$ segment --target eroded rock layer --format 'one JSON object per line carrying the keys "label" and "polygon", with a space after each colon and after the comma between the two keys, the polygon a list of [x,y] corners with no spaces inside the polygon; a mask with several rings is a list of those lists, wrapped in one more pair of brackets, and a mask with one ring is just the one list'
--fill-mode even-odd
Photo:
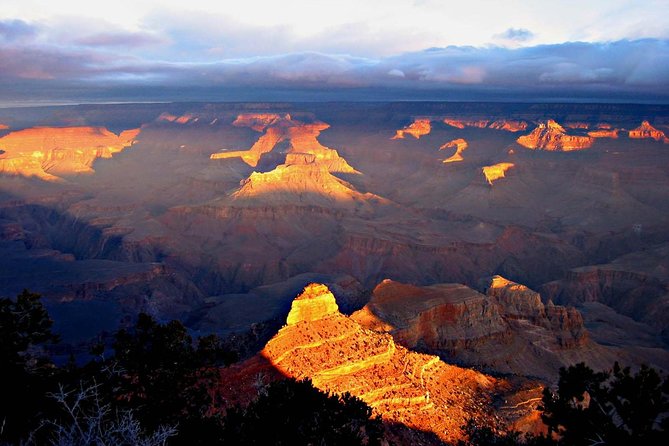
{"label": "eroded rock layer", "polygon": [[505,178],[506,172],[510,169],[514,167],[514,164],[509,162],[504,162],[502,163],[498,163],[494,165],[482,167],[482,172],[488,184],[491,185],[496,181],[500,179]]}
{"label": "eroded rock layer", "polygon": [[116,153],[132,145],[141,129],[127,130],[117,135],[102,127],[36,127],[9,133],[0,139],[0,173],[30,177],[37,177],[44,180],[59,181],[61,175],[68,175],[94,172],[92,165],[97,158],[110,158]]}
{"label": "eroded rock layer", "polygon": [[640,126],[628,132],[629,137],[633,139],[653,139],[657,141],[662,141],[669,144],[669,138],[667,138],[664,132],[653,127],[648,121],[644,120]]}
{"label": "eroded rock layer", "polygon": [[442,145],[439,150],[444,150],[454,148],[456,149],[455,153],[448,158],[443,161],[445,163],[449,163],[454,162],[463,161],[462,153],[467,149],[468,145],[467,140],[460,138],[451,141]]}
{"label": "eroded rock layer", "polygon": [[325,165],[330,172],[351,173],[357,173],[336,150],[323,146],[317,138],[323,130],[329,128],[328,124],[321,122],[306,123],[294,119],[288,114],[281,116],[274,114],[243,114],[238,116],[233,125],[241,127],[249,127],[257,131],[264,131],[263,135],[257,140],[249,150],[238,151],[218,152],[211,155],[211,159],[241,158],[244,162],[253,167],[257,166],[263,155],[273,151],[279,143],[286,142],[285,156],[290,158],[287,162],[293,164],[299,163]]}
{"label": "eroded rock layer", "polygon": [[406,135],[410,135],[417,139],[430,133],[431,127],[430,119],[426,118],[417,118],[409,125],[402,129],[396,131],[395,136],[391,139],[403,139]]}
{"label": "eroded rock layer", "polygon": [[[446,364],[435,356],[411,352],[395,342],[392,336],[363,328],[355,320],[338,313],[334,297],[325,286],[313,284],[306,287],[302,295],[297,298],[288,317],[288,323],[268,342],[261,355],[269,365],[283,375],[299,379],[310,378],[316,387],[334,393],[348,392],[364,401],[387,422],[403,424],[412,428],[434,433],[445,441],[455,441],[462,438],[461,428],[469,418],[479,419],[485,415],[484,405],[496,387],[496,380],[478,372]],[[230,376],[243,380],[248,378],[244,370],[257,374],[260,358],[255,358],[229,371],[223,371],[222,380],[224,387]]]}
{"label": "eroded rock layer", "polygon": [[593,144],[595,138],[587,136],[568,135],[563,127],[553,120],[550,119],[545,122],[540,123],[529,135],[520,136],[517,140],[518,144],[530,149],[534,149],[552,151],[569,151],[587,149]]}

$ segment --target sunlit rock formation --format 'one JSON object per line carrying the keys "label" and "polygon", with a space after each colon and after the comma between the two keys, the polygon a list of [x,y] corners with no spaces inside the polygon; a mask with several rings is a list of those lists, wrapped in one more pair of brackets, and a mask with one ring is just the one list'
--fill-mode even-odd
{"label": "sunlit rock formation", "polygon": [[607,356],[589,340],[580,313],[574,309],[542,303],[539,294],[521,285],[496,275],[481,282],[485,295],[461,284],[439,284],[421,287],[385,280],[374,289],[370,302],[362,309],[350,316],[365,327],[376,331],[390,333],[398,343],[408,348],[418,348],[429,353],[437,353],[469,365],[485,366],[492,371],[554,379],[558,368],[579,358],[605,365]]}
{"label": "sunlit rock formation", "polygon": [[585,122],[567,122],[566,124],[565,122],[565,127],[572,129],[578,129],[587,130],[590,128],[590,124]]}
{"label": "sunlit rock formation", "polygon": [[517,140],[518,144],[530,149],[534,149],[552,151],[567,151],[580,150],[588,148],[593,144],[595,138],[588,136],[582,136],[568,135],[562,126],[553,120],[549,120],[541,123],[528,135],[521,136]]}
{"label": "sunlit rock formation", "polygon": [[456,128],[463,129],[467,127],[480,128],[487,128],[514,132],[526,130],[527,126],[527,123],[523,121],[501,119],[493,121],[482,119],[475,120],[475,119],[444,118],[443,122],[446,124]]}
{"label": "sunlit rock formation", "polygon": [[50,181],[58,181],[62,175],[68,175],[94,172],[92,165],[97,158],[110,158],[115,154],[132,145],[141,129],[126,130],[117,135],[102,127],[36,127],[9,133],[0,139],[0,173],[12,175],[31,176]]}
{"label": "sunlit rock formation", "polygon": [[431,130],[431,126],[430,119],[426,118],[417,118],[409,125],[402,129],[396,131],[395,137],[394,135],[392,139],[403,139],[406,135],[410,135],[417,139],[418,139],[422,136],[429,134]]}
{"label": "sunlit rock formation", "polygon": [[526,130],[528,126],[527,122],[523,121],[511,120],[497,120],[490,124],[489,128],[493,129],[504,130],[511,132],[515,132],[522,131]]}
{"label": "sunlit rock formation", "polygon": [[370,193],[360,193],[350,184],[336,177],[329,172],[326,166],[308,163],[281,164],[271,171],[263,173],[254,172],[246,179],[242,181],[240,187],[230,195],[237,205],[242,204],[253,206],[269,205],[273,206],[286,205],[315,206],[328,207],[348,207],[366,204],[370,201],[384,202],[388,201]]}
{"label": "sunlit rock formation", "polygon": [[238,116],[233,125],[242,127],[246,126],[264,133],[249,150],[238,151],[218,152],[211,155],[211,159],[241,158],[244,162],[255,168],[264,154],[274,151],[278,143],[287,142],[285,153],[287,159],[286,164],[315,164],[326,166],[329,172],[352,173],[357,173],[336,150],[324,146],[316,139],[322,131],[329,128],[328,124],[321,122],[305,123],[294,119],[288,114],[281,116],[274,114],[243,114]]}
{"label": "sunlit rock formation", "polygon": [[628,132],[629,138],[638,139],[653,139],[657,141],[662,141],[665,143],[669,143],[669,138],[667,138],[664,132],[655,128],[645,119],[640,126]]}
{"label": "sunlit rock formation", "polygon": [[505,177],[505,173],[510,169],[514,167],[514,164],[509,162],[502,162],[494,165],[482,167],[482,172],[486,180],[489,185],[493,185],[494,182],[500,179]]}
{"label": "sunlit rock formation", "polygon": [[593,130],[588,132],[588,136],[592,137],[593,138],[607,138],[616,139],[620,136],[618,135],[619,131],[618,129],[600,129],[596,130]]}
{"label": "sunlit rock formation", "polygon": [[5,124],[1,123],[0,124],[0,130],[5,130],[9,129],[9,126]]}
{"label": "sunlit rock formation", "polygon": [[463,161],[462,153],[467,149],[468,145],[467,140],[460,138],[451,141],[442,145],[438,150],[444,150],[454,148],[456,149],[456,152],[451,156],[443,161],[445,163]]}
{"label": "sunlit rock formation", "polygon": [[[299,379],[310,378],[316,387],[334,393],[348,392],[364,401],[387,422],[403,424],[412,428],[434,433],[445,441],[455,441],[462,438],[462,427],[470,417],[479,421],[486,418],[485,408],[497,383],[495,379],[475,371],[446,364],[437,357],[413,352],[397,344],[391,335],[365,329],[352,319],[338,312],[334,298],[325,285],[312,284],[297,298],[288,316],[288,323],[267,344],[260,354],[270,366],[284,375]],[[254,358],[228,371],[222,370],[222,386],[231,379],[225,375],[234,376],[235,388],[244,387],[244,380],[253,380],[262,370],[258,369],[260,358]]]}
{"label": "sunlit rock formation", "polygon": [[185,114],[180,116],[176,116],[166,112],[160,115],[156,120],[159,122],[169,122],[183,125],[188,124],[194,123],[199,121],[199,117],[196,116],[190,113]]}

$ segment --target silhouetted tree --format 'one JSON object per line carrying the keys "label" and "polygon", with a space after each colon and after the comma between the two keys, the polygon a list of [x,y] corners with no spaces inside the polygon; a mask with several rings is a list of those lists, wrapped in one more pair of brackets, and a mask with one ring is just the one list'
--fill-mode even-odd
{"label": "silhouetted tree", "polygon": [[381,419],[372,416],[372,411],[365,403],[349,394],[339,396],[326,393],[315,388],[309,380],[299,381],[288,379],[270,384],[260,392],[259,397],[246,408],[234,408],[229,411],[225,419],[225,444],[250,445],[379,445],[383,432]]}
{"label": "silhouetted tree", "polygon": [[629,368],[621,368],[616,362],[611,373],[598,373],[581,363],[566,369],[561,368],[558,386],[555,394],[546,387],[542,402],[543,419],[551,433],[555,433],[561,444],[580,445],[606,444],[611,445],[626,445],[635,444],[652,445],[669,444],[669,422],[667,418],[669,407],[669,378],[663,378],[653,369],[643,366],[637,373],[632,374]]}
{"label": "silhouetted tree", "polygon": [[14,300],[6,298],[0,299],[0,370],[2,377],[0,381],[0,440],[9,441],[16,441],[36,426],[45,413],[51,406],[45,394],[52,384],[56,369],[40,348],[46,344],[54,342],[58,339],[51,331],[52,322],[49,318],[46,310],[40,301],[40,295],[25,290]]}

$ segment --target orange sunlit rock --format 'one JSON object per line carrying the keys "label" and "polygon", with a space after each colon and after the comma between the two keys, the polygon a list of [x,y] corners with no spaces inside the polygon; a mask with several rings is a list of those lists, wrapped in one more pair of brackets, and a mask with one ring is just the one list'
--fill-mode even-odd
{"label": "orange sunlit rock", "polygon": [[497,120],[490,124],[489,128],[493,129],[504,130],[508,131],[513,132],[523,131],[527,129],[528,125],[526,121],[506,120]]}
{"label": "orange sunlit rock", "polygon": [[448,118],[444,118],[443,122],[446,124],[456,128],[463,129],[467,127],[480,128],[488,128],[498,130],[503,130],[513,132],[526,130],[527,126],[527,123],[523,121],[499,119],[491,122],[490,120],[482,119],[470,119]]}
{"label": "orange sunlit rock", "polygon": [[[496,385],[495,379],[475,371],[446,364],[435,356],[416,353],[396,344],[392,336],[363,328],[356,322],[338,312],[328,289],[322,285],[310,285],[296,300],[288,316],[288,323],[267,343],[261,354],[272,366],[283,374],[297,379],[310,378],[316,387],[329,392],[340,393],[348,392],[364,401],[387,422],[401,423],[413,428],[436,433],[443,441],[455,441],[464,437],[461,429],[469,418],[480,419],[487,417],[484,407]],[[257,364],[259,360],[250,360],[249,365]]]}
{"label": "orange sunlit rock", "polygon": [[599,130],[588,131],[588,136],[595,138],[608,138],[617,139],[619,135],[618,136],[619,130],[617,129],[597,129]]}
{"label": "orange sunlit rock", "polygon": [[573,129],[579,129],[586,130],[590,128],[590,124],[589,124],[585,122],[567,122],[569,123],[565,123],[565,127]]}
{"label": "orange sunlit rock", "polygon": [[429,118],[417,118],[409,125],[402,129],[396,131],[395,136],[391,139],[403,139],[406,135],[410,135],[417,139],[418,139],[422,136],[429,134],[431,130],[431,124]]}
{"label": "orange sunlit rock", "polygon": [[182,125],[197,122],[199,118],[189,113],[187,113],[181,116],[176,116],[170,113],[164,112],[157,119],[157,121],[177,123]]}
{"label": "orange sunlit rock", "polygon": [[451,141],[442,145],[439,150],[443,150],[448,149],[455,148],[456,152],[451,156],[443,161],[445,163],[463,161],[462,153],[467,149],[468,145],[467,140],[460,138]]}
{"label": "orange sunlit rock", "polygon": [[638,139],[647,139],[645,138],[653,139],[657,141],[662,141],[669,144],[669,138],[667,138],[664,132],[653,127],[648,121],[644,120],[640,126],[634,129],[629,131],[629,138]]}
{"label": "orange sunlit rock", "polygon": [[[249,150],[222,152],[218,152],[211,155],[211,159],[241,158],[244,162],[253,167],[257,166],[262,156],[274,150],[277,144],[284,141],[288,143],[288,147],[285,152],[291,163],[297,163],[301,158],[302,162],[326,166],[329,172],[352,173],[357,173],[337,151],[322,145],[317,139],[321,132],[329,127],[327,123],[320,122],[306,123],[295,120],[288,114],[281,116],[274,114],[243,114],[238,116],[233,125],[250,127],[257,131],[265,131]],[[293,156],[297,154],[305,154],[309,156]]]}
{"label": "orange sunlit rock", "polygon": [[466,127],[485,128],[489,125],[490,121],[488,120],[466,120],[451,118],[444,118],[443,122],[450,126],[455,127],[460,129],[464,129]]}
{"label": "orange sunlit rock", "polygon": [[238,203],[246,203],[250,205],[265,205],[293,204],[297,202],[303,205],[328,206],[340,206],[347,207],[359,204],[364,204],[370,200],[384,201],[382,198],[370,193],[361,193],[355,190],[352,185],[336,177],[329,172],[327,166],[310,163],[301,163],[297,164],[283,164],[266,173],[254,172],[246,179],[242,181],[239,189],[232,193],[231,198]]}
{"label": "orange sunlit rock", "polygon": [[5,130],[9,129],[9,126],[5,124],[0,123],[0,130]]}
{"label": "orange sunlit rock", "polygon": [[505,173],[510,169],[514,167],[514,164],[509,162],[504,162],[502,163],[498,163],[494,165],[489,166],[485,166],[482,168],[482,172],[488,184],[492,185],[494,181],[498,180],[505,177]]}
{"label": "orange sunlit rock", "polygon": [[67,175],[94,172],[92,165],[97,158],[110,158],[115,154],[132,145],[141,129],[126,130],[117,135],[102,127],[36,127],[9,133],[0,139],[0,149],[5,152],[0,154],[0,172],[11,175],[32,176],[51,181],[58,181],[61,175]]}
{"label": "orange sunlit rock", "polygon": [[549,120],[541,123],[528,135],[521,136],[517,140],[518,144],[530,149],[535,149],[551,151],[567,151],[580,150],[588,148],[593,144],[595,138],[588,136],[582,136],[568,135],[562,126],[553,120]]}

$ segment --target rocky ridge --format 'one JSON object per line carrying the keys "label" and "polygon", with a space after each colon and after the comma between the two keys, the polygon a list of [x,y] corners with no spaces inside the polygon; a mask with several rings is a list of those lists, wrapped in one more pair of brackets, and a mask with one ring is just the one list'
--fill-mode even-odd
{"label": "rocky ridge", "polygon": [[657,129],[650,124],[648,120],[644,120],[640,126],[628,132],[629,138],[636,139],[653,139],[657,141],[661,141],[665,143],[669,143],[669,139],[663,131]]}
{"label": "rocky ridge", "polygon": [[99,158],[110,158],[115,154],[132,145],[141,129],[126,130],[117,135],[102,127],[36,127],[12,132],[0,138],[0,173],[29,177],[35,177],[49,181],[62,181],[61,176],[94,172],[92,165]]}
{"label": "rocky ridge", "polygon": [[306,287],[301,295],[296,299],[288,316],[288,323],[267,344],[258,357],[221,372],[222,392],[229,392],[241,389],[260,374],[267,376],[278,371],[281,375],[300,379],[309,378],[317,388],[334,393],[348,392],[366,402],[385,422],[400,423],[412,428],[434,433],[444,441],[451,442],[463,438],[461,428],[469,418],[481,419],[487,415],[485,407],[498,384],[496,379],[474,371],[446,364],[437,357],[413,352],[396,343],[392,336],[366,329],[352,319],[339,313],[334,297],[324,285],[313,284]]}
{"label": "rocky ridge", "polygon": [[517,139],[517,143],[529,149],[534,149],[552,151],[570,151],[588,149],[593,143],[595,138],[587,136],[568,135],[563,127],[554,120],[550,119],[541,123],[528,135],[521,136]]}

